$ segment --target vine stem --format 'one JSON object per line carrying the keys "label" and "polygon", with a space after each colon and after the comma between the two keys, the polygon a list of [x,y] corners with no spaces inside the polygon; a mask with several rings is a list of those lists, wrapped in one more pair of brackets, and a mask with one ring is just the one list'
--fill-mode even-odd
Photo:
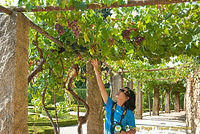
{"label": "vine stem", "polygon": [[60,127],[58,121],[57,111],[56,100],[56,90],[54,93],[54,100],[55,114],[56,121],[57,129],[58,133],[60,133]]}
{"label": "vine stem", "polygon": [[10,15],[14,12],[9,9],[5,7],[0,5],[0,12],[3,12],[9,15]]}
{"label": "vine stem", "polygon": [[[34,29],[38,32],[42,34],[44,36],[51,40],[53,42],[57,44],[62,47],[64,47],[61,41],[57,39],[56,38],[51,36],[44,30],[40,27],[34,23],[24,15],[24,16],[27,20],[29,25],[32,29]],[[13,11],[5,7],[1,6],[0,7],[0,12],[3,12],[10,15],[14,12]],[[15,11],[14,9],[16,8],[12,9]]]}
{"label": "vine stem", "polygon": [[47,88],[47,86],[45,86],[42,96],[42,101],[43,107],[52,125],[54,129],[54,133],[56,134],[60,134],[59,133],[55,124],[53,121],[53,120],[46,107],[45,102],[45,96]]}
{"label": "vine stem", "polygon": [[43,64],[47,61],[43,58],[43,50],[39,48],[38,43],[38,31],[36,35],[36,39],[37,40],[33,41],[33,45],[34,43],[36,47],[39,54],[40,60],[39,64],[38,65],[35,69],[35,70],[30,73],[28,77],[28,83],[31,82],[31,81],[34,77],[35,76],[40,72],[43,71],[43,67],[42,69]]}
{"label": "vine stem", "polygon": [[66,82],[63,82],[64,86],[66,92],[71,92],[69,93],[73,95],[72,96],[76,98],[76,100],[84,105],[86,109],[86,114],[83,116],[79,116],[79,110],[78,113],[78,134],[81,134],[82,132],[82,124],[86,123],[88,115],[89,115],[89,108],[88,104],[73,91],[72,88],[73,79],[75,78],[78,73],[78,65],[73,65],[71,69],[70,70],[74,69],[75,70],[71,76],[68,83],[68,84],[67,88],[65,84],[64,83]]}

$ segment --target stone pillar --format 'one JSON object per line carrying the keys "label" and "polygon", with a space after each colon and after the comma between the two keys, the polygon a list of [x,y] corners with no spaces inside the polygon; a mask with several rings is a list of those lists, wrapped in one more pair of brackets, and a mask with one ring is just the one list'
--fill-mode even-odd
{"label": "stone pillar", "polygon": [[148,96],[149,106],[149,114],[151,117],[151,99],[150,92],[148,92]]}
{"label": "stone pillar", "polygon": [[122,75],[118,74],[116,75],[114,75],[112,80],[111,87],[111,95],[110,95],[113,100],[116,101],[116,97],[115,96],[119,89],[123,88],[123,79]]}
{"label": "stone pillar", "polygon": [[132,91],[133,89],[133,81],[132,80],[126,83],[126,87],[129,87]]}
{"label": "stone pillar", "polygon": [[199,134],[200,132],[200,80],[199,82],[200,76],[200,69],[197,69],[195,73],[194,74],[190,73],[188,76],[187,81],[186,96],[185,94],[186,99],[185,104],[186,104],[185,109],[186,107],[186,122],[188,126],[192,128],[191,133],[194,134]]}
{"label": "stone pillar", "polygon": [[175,112],[180,112],[180,99],[179,98],[180,92],[175,92]]}
{"label": "stone pillar", "polygon": [[109,80],[110,86],[110,98],[112,98],[112,93],[111,93],[114,85],[112,84],[114,84],[113,81],[114,75],[111,71],[109,72],[110,76],[110,82]]}
{"label": "stone pillar", "polygon": [[159,115],[159,88],[157,87],[155,87],[154,90],[153,105],[153,115]]}
{"label": "stone pillar", "polygon": [[186,109],[186,98],[187,94],[186,96],[187,92],[187,89],[184,94],[184,112]]}
{"label": "stone pillar", "polygon": [[168,90],[166,90],[165,101],[165,113],[170,113],[170,91]]}
{"label": "stone pillar", "polygon": [[190,74],[189,77],[187,80],[186,95],[186,105],[185,103],[186,111],[185,109],[186,115],[186,125],[190,127],[193,125],[194,125],[194,121],[192,119],[193,115],[192,114],[192,102],[193,90],[192,86],[193,82]]}
{"label": "stone pillar", "polygon": [[87,134],[103,134],[104,132],[103,112],[103,104],[101,94],[97,82],[93,68],[93,67],[90,62],[88,62],[86,68],[86,70],[89,75],[87,78],[87,102],[90,108],[90,110],[87,122]]}
{"label": "stone pillar", "polygon": [[28,63],[28,47],[29,43],[28,39],[29,29],[28,23],[25,18],[21,13],[14,14],[14,12],[11,16],[7,15],[0,14],[0,134],[27,134],[28,132],[27,119],[28,121]]}
{"label": "stone pillar", "polygon": [[142,119],[142,96],[141,85],[138,80],[137,85],[137,89],[136,98],[136,102],[135,117],[137,119]]}

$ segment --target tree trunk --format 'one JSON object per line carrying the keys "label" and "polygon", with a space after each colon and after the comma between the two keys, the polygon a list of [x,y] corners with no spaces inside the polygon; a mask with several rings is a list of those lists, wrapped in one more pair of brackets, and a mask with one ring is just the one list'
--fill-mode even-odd
{"label": "tree trunk", "polygon": [[168,90],[166,91],[165,100],[165,113],[170,113],[170,91]]}
{"label": "tree trunk", "polygon": [[160,105],[161,110],[162,114],[164,110],[164,106],[163,103],[164,99],[163,95],[161,96]]}
{"label": "tree trunk", "polygon": [[179,99],[180,92],[175,92],[175,112],[180,112],[180,97]]}
{"label": "tree trunk", "polygon": [[149,114],[151,117],[151,101],[150,92],[148,93],[149,105]]}
{"label": "tree trunk", "polygon": [[133,89],[133,81],[132,80],[126,83],[126,87],[129,87],[132,91]]}
{"label": "tree trunk", "polygon": [[154,87],[154,92],[153,105],[153,115],[159,115],[159,89],[157,86],[155,89]]}
{"label": "tree trunk", "polygon": [[111,87],[111,95],[110,95],[112,99],[112,100],[116,101],[116,97],[115,96],[119,89],[123,88],[123,79],[122,75],[116,74],[118,75],[114,75],[112,80]]}
{"label": "tree trunk", "polygon": [[137,88],[136,101],[136,105],[135,118],[138,119],[142,119],[142,96],[141,85],[138,80],[137,84]]}
{"label": "tree trunk", "polygon": [[103,112],[103,107],[102,98],[100,92],[95,75],[93,68],[93,67],[90,62],[88,62],[86,68],[88,74],[87,81],[87,102],[90,108],[90,113],[88,117],[87,124],[87,134],[103,134],[104,132]]}

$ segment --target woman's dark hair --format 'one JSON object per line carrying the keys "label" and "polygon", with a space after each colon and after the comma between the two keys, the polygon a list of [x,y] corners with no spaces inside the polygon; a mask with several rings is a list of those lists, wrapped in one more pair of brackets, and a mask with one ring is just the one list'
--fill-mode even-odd
{"label": "woman's dark hair", "polygon": [[132,112],[135,108],[135,98],[136,100],[135,96],[135,92],[133,91],[128,87],[123,87],[127,89],[128,89],[128,93],[125,95],[130,98],[124,103],[124,106],[130,110],[132,110]]}

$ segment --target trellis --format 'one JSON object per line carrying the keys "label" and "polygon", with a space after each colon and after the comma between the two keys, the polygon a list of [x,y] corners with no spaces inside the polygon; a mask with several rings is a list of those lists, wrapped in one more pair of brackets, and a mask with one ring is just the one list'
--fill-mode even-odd
{"label": "trellis", "polygon": [[[95,3],[86,5],[86,7],[82,9],[99,9],[112,8],[125,7],[142,6],[153,5],[164,4],[181,3],[195,1],[200,1],[198,0],[128,0],[127,4],[124,4],[120,5],[116,2],[112,4],[109,7],[108,5]],[[73,7],[64,7],[66,8],[58,7],[50,6],[48,7],[36,7],[35,9],[31,9],[31,10],[27,12],[33,12],[50,11],[63,11],[74,10],[77,8]],[[17,7],[13,9],[14,11],[21,12],[26,12],[28,11],[24,8],[20,7]]]}
{"label": "trellis", "polygon": [[[180,3],[189,2],[200,1],[200,0],[151,0],[135,1],[129,0],[127,4],[118,5],[118,3],[117,2],[112,4],[109,6],[108,6],[104,4],[90,4],[86,5],[85,9],[100,9],[111,8],[126,7],[141,6],[152,5],[165,4]],[[0,12],[3,12],[10,15],[11,14],[14,12],[38,12],[55,11],[63,11],[74,10],[77,8],[73,7],[64,7],[66,8],[52,6],[46,7],[37,7],[34,9],[32,9],[29,11],[22,7],[12,7],[12,9],[7,8],[2,6],[0,6]],[[64,47],[61,41],[52,36],[48,35],[48,33],[44,30],[29,19],[26,17],[27,21],[28,20],[30,27],[38,32],[44,36],[49,39],[53,42],[62,47]],[[162,69],[155,69],[143,70],[148,72],[150,71],[167,70],[174,69],[174,67],[170,68]],[[29,78],[30,79],[32,79],[34,75],[32,73]],[[127,73],[130,71],[122,71],[122,73]],[[34,72],[34,74],[38,74],[36,73]],[[120,73],[119,71],[118,73]],[[163,80],[162,78],[161,80]]]}
{"label": "trellis", "polygon": [[[109,6],[108,6],[104,4],[90,4],[86,5],[85,9],[101,9],[110,8],[127,7],[140,6],[153,5],[164,4],[181,3],[189,2],[200,1],[200,0],[142,0],[138,1],[138,0],[135,1],[129,0],[127,4],[118,5],[117,1]],[[0,7],[0,12],[3,12],[10,15],[11,13],[12,15],[13,11],[18,12],[34,12],[59,11],[63,11],[74,10],[77,8],[73,7],[64,7],[66,8],[52,6],[46,7],[37,7],[34,9],[32,9],[29,11],[22,7],[15,7],[11,9],[1,6]],[[29,20],[29,24],[31,28],[36,30],[38,32],[60,46],[63,47],[63,46],[62,42],[51,36],[49,36],[47,32],[38,26],[29,19],[27,18]]]}

